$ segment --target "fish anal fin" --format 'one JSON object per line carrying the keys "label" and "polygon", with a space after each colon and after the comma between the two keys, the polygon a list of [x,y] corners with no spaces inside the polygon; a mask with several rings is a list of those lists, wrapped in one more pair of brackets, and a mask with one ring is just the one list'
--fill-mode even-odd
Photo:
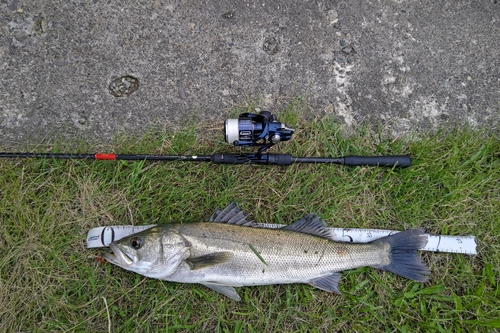
{"label": "fish anal fin", "polygon": [[215,282],[203,282],[201,284],[228,297],[234,300],[239,301],[241,300],[240,296],[239,296],[234,287],[220,284]]}
{"label": "fish anal fin", "polygon": [[293,231],[307,234],[321,237],[329,239],[333,239],[330,230],[326,227],[326,223],[319,216],[315,214],[308,214],[299,220],[290,225],[283,227],[283,230]]}
{"label": "fish anal fin", "polygon": [[314,279],[309,281],[308,284],[322,290],[339,294],[341,294],[341,293],[338,288],[338,284],[340,280],[341,276],[340,273],[335,272],[328,275],[317,278]]}
{"label": "fish anal fin", "polygon": [[191,270],[196,270],[224,263],[230,260],[234,255],[230,252],[214,252],[216,253],[211,253],[197,257],[189,258],[184,261],[189,265]]}

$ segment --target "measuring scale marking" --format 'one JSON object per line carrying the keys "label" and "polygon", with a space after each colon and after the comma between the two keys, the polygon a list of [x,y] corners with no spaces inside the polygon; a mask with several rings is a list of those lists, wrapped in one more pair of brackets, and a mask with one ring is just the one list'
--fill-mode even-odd
{"label": "measuring scale marking", "polygon": [[[475,236],[456,236],[434,235],[426,234],[428,238],[427,245],[420,250],[428,251],[452,253],[459,253],[473,255],[477,254]],[[134,226],[128,225],[118,226],[99,227],[89,230],[86,241],[87,243],[87,248],[92,248],[107,247],[110,243],[130,235],[150,228],[157,225]],[[383,237],[391,235],[400,232],[395,230],[369,229],[345,228],[328,228],[331,232],[332,236],[332,240],[340,242],[367,243]],[[257,226],[268,228],[280,228],[285,226],[281,224],[270,224],[258,223]]]}

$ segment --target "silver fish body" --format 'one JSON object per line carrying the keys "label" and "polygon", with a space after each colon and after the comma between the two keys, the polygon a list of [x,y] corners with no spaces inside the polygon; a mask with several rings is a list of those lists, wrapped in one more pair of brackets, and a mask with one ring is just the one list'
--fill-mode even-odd
{"label": "silver fish body", "polygon": [[115,242],[110,245],[113,252],[103,255],[108,261],[121,267],[149,277],[175,282],[188,283],[199,283],[222,293],[231,298],[240,300],[234,287],[277,284],[306,283],[326,291],[339,293],[338,286],[340,271],[367,266],[383,269],[417,281],[428,281],[426,276],[429,272],[415,251],[425,246],[427,239],[421,230],[415,229],[399,233],[365,244],[335,242],[329,239],[330,235],[325,223],[318,216],[311,214],[290,225],[280,229],[260,228],[248,221],[243,213],[234,203],[222,211],[218,211],[209,219],[213,222],[178,224],[169,224],[154,227]]}

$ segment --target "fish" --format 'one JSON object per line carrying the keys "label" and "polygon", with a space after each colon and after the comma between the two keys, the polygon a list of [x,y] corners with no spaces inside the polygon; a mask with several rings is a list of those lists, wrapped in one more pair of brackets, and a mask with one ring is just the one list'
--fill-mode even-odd
{"label": "fish", "polygon": [[245,286],[304,283],[324,291],[340,294],[338,285],[343,271],[367,266],[394,273],[403,277],[420,282],[427,282],[430,272],[416,251],[426,246],[427,238],[422,229],[411,229],[387,236],[368,243],[346,243],[333,241],[331,232],[319,215],[313,213],[305,216],[293,223],[281,228],[263,227],[249,218],[234,201],[224,209],[218,208],[206,222],[170,223],[158,225],[110,243],[110,250],[102,255],[105,260],[124,269],[151,278],[180,283],[200,284],[212,289],[232,299],[239,301],[240,297],[235,288]]}

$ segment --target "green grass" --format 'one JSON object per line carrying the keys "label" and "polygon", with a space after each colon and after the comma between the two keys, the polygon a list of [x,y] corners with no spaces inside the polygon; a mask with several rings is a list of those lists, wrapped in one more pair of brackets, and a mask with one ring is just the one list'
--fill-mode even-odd
{"label": "green grass", "polygon": [[[413,166],[403,170],[365,167],[350,168],[333,165],[293,165],[288,167],[245,165],[234,166],[179,162],[162,163],[48,160],[1,160],[0,169],[0,332],[107,332],[167,332],[207,331],[216,332],[483,332],[500,328],[500,241],[500,139],[495,134],[469,129],[459,129],[411,140],[384,138],[363,129],[344,138],[338,125],[328,118],[308,122],[300,118],[300,105],[294,105],[278,116],[298,129],[293,139],[274,148],[271,152],[288,152],[295,156],[325,156],[387,154],[412,154]],[[365,268],[344,272],[340,285],[341,295],[330,294],[306,285],[282,285],[239,288],[242,302],[236,302],[202,286],[172,283],[146,278],[98,260],[99,250],[86,249],[84,239],[89,228],[108,225],[139,225],[172,221],[197,221],[206,219],[217,206],[224,206],[235,200],[258,222],[289,223],[310,212],[318,212],[330,226],[404,229],[423,226],[430,233],[453,235],[476,235],[478,243],[478,256],[426,252],[421,254],[431,269],[431,281],[425,284],[409,281],[390,273]],[[221,127],[193,125],[176,133],[150,133],[139,139],[123,137],[104,148],[115,153],[207,154],[241,151],[222,143]],[[61,143],[37,147],[37,151],[84,152],[93,148],[83,143]]]}

